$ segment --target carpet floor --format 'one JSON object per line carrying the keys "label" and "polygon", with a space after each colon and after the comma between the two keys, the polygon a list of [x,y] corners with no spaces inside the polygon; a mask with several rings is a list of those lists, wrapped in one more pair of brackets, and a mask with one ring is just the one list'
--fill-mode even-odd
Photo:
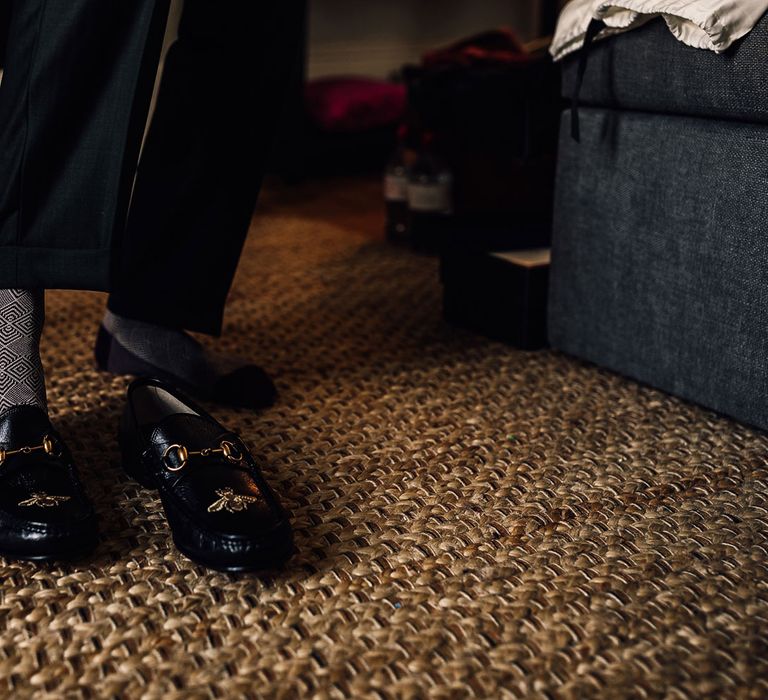
{"label": "carpet floor", "polygon": [[261,413],[210,407],[223,422],[243,434],[293,516],[298,552],[283,570],[236,577],[204,570],[175,552],[158,498],[123,476],[114,433],[127,381],[96,371],[90,354],[104,295],[69,292],[49,292],[44,352],[53,418],[72,448],[100,518],[103,540],[93,557],[77,564],[44,566],[0,560],[0,695],[13,697],[278,698],[755,698],[768,696],[768,440],[764,434],[638,384],[552,352],[523,353],[443,324],[436,262],[382,243],[378,186],[343,181],[267,193],[249,238],[231,297],[222,344],[258,361],[274,374],[281,395],[277,406]]}

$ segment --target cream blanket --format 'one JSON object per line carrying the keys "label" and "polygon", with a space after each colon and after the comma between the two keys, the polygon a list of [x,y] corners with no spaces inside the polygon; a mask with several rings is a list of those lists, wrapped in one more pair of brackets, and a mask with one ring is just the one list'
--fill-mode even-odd
{"label": "cream blanket", "polygon": [[602,19],[607,26],[600,34],[598,39],[633,29],[653,18],[661,16],[675,37],[687,45],[722,53],[734,42],[748,33],[768,9],[768,0],[620,0],[616,2],[601,0],[572,0],[562,10],[550,51],[556,61],[581,47],[587,27],[591,19]]}

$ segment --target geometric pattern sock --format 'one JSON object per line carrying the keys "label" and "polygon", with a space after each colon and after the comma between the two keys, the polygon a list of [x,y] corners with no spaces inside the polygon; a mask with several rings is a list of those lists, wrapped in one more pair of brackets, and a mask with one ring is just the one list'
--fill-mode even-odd
{"label": "geometric pattern sock", "polygon": [[44,373],[40,356],[40,341],[45,315],[44,290],[0,289],[0,412],[14,405],[35,405],[47,412],[47,404]]}

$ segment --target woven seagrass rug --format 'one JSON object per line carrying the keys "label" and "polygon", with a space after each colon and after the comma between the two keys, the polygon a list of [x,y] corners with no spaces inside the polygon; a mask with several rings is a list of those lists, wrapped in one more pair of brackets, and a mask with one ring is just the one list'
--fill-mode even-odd
{"label": "woven seagrass rug", "polygon": [[763,434],[615,375],[551,352],[525,353],[448,326],[441,321],[436,262],[382,243],[378,186],[341,182],[268,193],[253,226],[229,305],[223,345],[255,358],[274,374],[281,394],[277,406],[261,413],[209,407],[249,443],[292,514],[299,551],[283,570],[234,577],[202,569],[174,551],[158,499],[126,478],[120,468],[114,432],[127,381],[102,374],[92,367],[92,341],[105,297],[88,293],[50,292],[44,351],[53,417],[69,440],[101,519],[103,541],[92,558],[77,564],[48,566],[0,561],[0,694],[7,697],[286,698],[755,698],[768,696],[768,441]]}

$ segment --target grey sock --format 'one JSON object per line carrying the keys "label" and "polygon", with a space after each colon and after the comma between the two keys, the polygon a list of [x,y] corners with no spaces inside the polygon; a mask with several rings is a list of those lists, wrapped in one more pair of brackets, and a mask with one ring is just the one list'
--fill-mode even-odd
{"label": "grey sock", "polygon": [[45,318],[44,295],[43,290],[0,289],[0,412],[14,405],[35,405],[47,412],[47,404],[44,373],[39,351],[40,339]]}
{"label": "grey sock", "polygon": [[218,378],[250,364],[247,360],[235,356],[208,350],[186,332],[130,319],[117,315],[107,309],[102,324],[122,346],[142,360],[167,373],[178,377],[188,384],[204,387],[212,387]]}

